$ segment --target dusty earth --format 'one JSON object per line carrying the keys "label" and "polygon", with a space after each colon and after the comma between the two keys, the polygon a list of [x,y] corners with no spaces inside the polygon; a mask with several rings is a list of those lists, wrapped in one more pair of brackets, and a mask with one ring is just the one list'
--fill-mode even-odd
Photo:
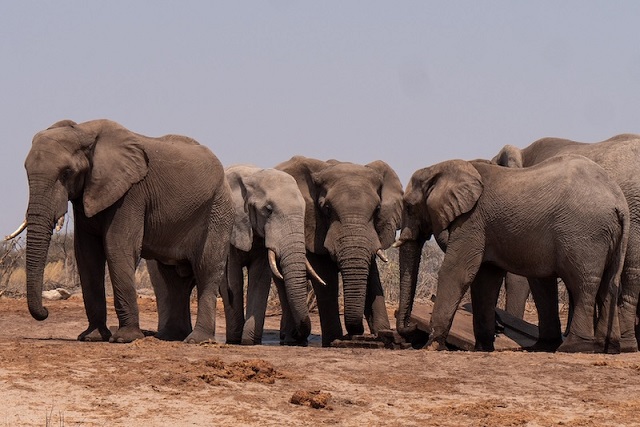
{"label": "dusty earth", "polygon": [[[317,334],[307,349],[277,346],[278,315],[267,318],[267,345],[247,347],[219,344],[189,345],[178,342],[162,342],[150,336],[131,344],[81,343],[74,339],[87,325],[80,296],[74,295],[69,300],[48,302],[50,317],[42,323],[31,319],[24,299],[0,298],[0,426],[113,426],[126,425],[169,426],[253,425],[264,426],[335,425],[354,426],[379,425],[400,426],[425,425],[436,426],[607,426],[640,425],[640,354],[610,355],[579,355],[514,352],[491,353],[445,352],[431,353],[419,350],[320,348]],[[140,299],[142,328],[156,329],[155,301],[147,297]],[[217,330],[219,343],[224,342],[224,322],[220,303]],[[114,312],[110,311],[110,323],[116,323]],[[315,317],[314,333],[319,331]]]}

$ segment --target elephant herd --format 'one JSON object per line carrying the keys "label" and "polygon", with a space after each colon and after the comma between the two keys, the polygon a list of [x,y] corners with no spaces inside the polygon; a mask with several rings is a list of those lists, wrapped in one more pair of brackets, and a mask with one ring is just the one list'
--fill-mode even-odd
{"label": "elephant herd", "polygon": [[[554,138],[540,139],[523,150],[507,145],[491,160],[449,160],[415,171],[405,189],[389,165],[379,160],[365,165],[295,156],[269,170],[243,164],[225,168],[210,150],[185,136],[148,137],[130,131],[110,120],[97,120],[81,123],[63,120],[36,134],[25,162],[29,183],[26,260],[28,309],[33,317],[42,321],[49,315],[42,303],[43,273],[53,228],[71,200],[75,222],[74,243],[88,326],[77,338],[86,341],[130,342],[143,336],[140,327],[134,273],[141,258],[146,259],[158,306],[158,338],[196,343],[214,339],[216,298],[222,296],[228,344],[261,344],[268,295],[272,280],[276,285],[282,308],[280,339],[284,345],[306,345],[311,329],[307,298],[309,281],[317,298],[323,347],[344,336],[363,334],[365,319],[372,334],[390,328],[376,257],[386,262],[385,249],[399,246],[400,299],[396,323],[397,332],[408,337],[416,327],[410,320],[423,244],[433,236],[445,254],[440,272],[427,349],[443,349],[456,310],[466,290],[471,290],[476,350],[493,351],[497,297],[507,272],[527,278],[539,315],[539,339],[533,350],[577,352],[637,352],[636,317],[640,281],[640,136],[626,134],[593,145]],[[558,309],[557,278],[563,280],[571,297],[571,316],[566,338],[561,333]],[[105,266],[110,275],[119,327],[112,335],[107,326]],[[194,286],[198,294],[195,326],[191,323],[190,298]],[[339,307],[339,276],[342,282],[345,318],[341,322]]]}

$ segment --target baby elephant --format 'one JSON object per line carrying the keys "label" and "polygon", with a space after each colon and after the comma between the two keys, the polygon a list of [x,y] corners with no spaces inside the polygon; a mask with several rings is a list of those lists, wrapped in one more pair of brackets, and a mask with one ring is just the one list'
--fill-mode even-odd
{"label": "baby elephant", "polygon": [[[567,155],[553,158],[527,169],[507,169],[481,161],[450,160],[416,171],[412,177],[404,195],[403,227],[396,245],[400,245],[400,303],[397,320],[397,330],[405,335],[411,331],[409,317],[413,303],[422,245],[433,235],[446,253],[438,277],[437,296],[433,310],[428,349],[443,349],[455,312],[465,292],[470,286],[474,318],[474,330],[477,350],[493,351],[495,310],[500,286],[506,270],[533,279],[532,290],[535,301],[551,297],[556,313],[539,313],[539,347],[568,352],[585,352],[614,351],[619,344],[620,332],[617,315],[617,300],[621,270],[627,246],[629,227],[629,210],[621,190],[596,163],[582,156]],[[563,279],[575,302],[575,312],[568,336],[563,343],[557,309],[557,276]],[[604,302],[600,308],[598,322],[593,326],[597,295]]]}

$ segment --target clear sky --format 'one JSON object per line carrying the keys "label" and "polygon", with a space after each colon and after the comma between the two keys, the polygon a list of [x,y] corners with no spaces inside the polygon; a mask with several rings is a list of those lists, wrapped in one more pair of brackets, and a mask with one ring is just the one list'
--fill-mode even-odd
{"label": "clear sky", "polygon": [[295,154],[365,163],[381,158],[395,168],[404,186],[414,170],[451,158],[492,158],[505,143],[524,146],[545,135],[593,142],[626,132],[640,133],[640,2],[634,1],[272,1],[0,1],[0,113],[2,128],[0,145],[1,179],[0,235],[9,233],[23,220],[29,192],[23,164],[34,134],[61,119],[88,120],[107,117],[139,133],[155,136],[171,133],[185,134],[210,147],[225,165],[246,162],[269,168]]}

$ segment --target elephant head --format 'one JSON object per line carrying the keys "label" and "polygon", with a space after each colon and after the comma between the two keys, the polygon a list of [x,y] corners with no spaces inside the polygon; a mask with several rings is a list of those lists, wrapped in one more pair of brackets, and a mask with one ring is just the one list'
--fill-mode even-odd
{"label": "elephant head", "polygon": [[448,233],[450,227],[456,219],[472,210],[483,191],[483,185],[480,175],[470,162],[459,160],[451,160],[414,172],[404,194],[403,203],[402,226],[400,236],[394,246],[400,247],[399,259],[400,267],[400,299],[396,329],[403,335],[409,335],[415,327],[409,321],[415,295],[421,254],[424,243],[434,235],[442,246],[441,236]]}
{"label": "elephant head", "polygon": [[522,168],[524,165],[523,155],[521,150],[517,147],[507,144],[500,151],[492,160],[493,163],[503,166],[514,168]]}
{"label": "elephant head", "polygon": [[52,231],[58,219],[66,214],[69,200],[73,201],[76,212],[91,218],[119,200],[132,185],[142,180],[147,173],[147,158],[135,135],[114,122],[106,120],[98,120],[77,124],[69,119],[55,123],[49,128],[36,134],[25,162],[29,185],[29,198],[26,221],[28,225],[26,257],[27,273],[27,294],[29,311],[34,318],[44,321],[49,313],[42,303],[43,274]]}
{"label": "elephant head", "polygon": [[269,263],[274,276],[278,279],[284,281],[287,297],[298,336],[305,340],[311,329],[307,300],[307,271],[315,278],[319,278],[306,259],[304,227],[305,202],[294,179],[286,173],[273,169],[265,169],[249,166],[238,165],[227,168],[226,175],[231,188],[235,207],[235,220],[230,243],[237,248],[246,252],[250,251],[254,245],[256,236],[262,240],[269,255]]}
{"label": "elephant head", "polygon": [[395,172],[385,162],[377,161],[364,165],[334,161],[325,162],[300,156],[295,157],[275,167],[292,175],[295,179],[306,202],[305,225],[306,247],[308,251],[329,256],[337,265],[342,276],[344,300],[344,321],[349,334],[362,334],[364,329],[362,323],[369,272],[376,254],[384,258],[382,251],[392,244],[401,219],[402,203],[402,186]]}

